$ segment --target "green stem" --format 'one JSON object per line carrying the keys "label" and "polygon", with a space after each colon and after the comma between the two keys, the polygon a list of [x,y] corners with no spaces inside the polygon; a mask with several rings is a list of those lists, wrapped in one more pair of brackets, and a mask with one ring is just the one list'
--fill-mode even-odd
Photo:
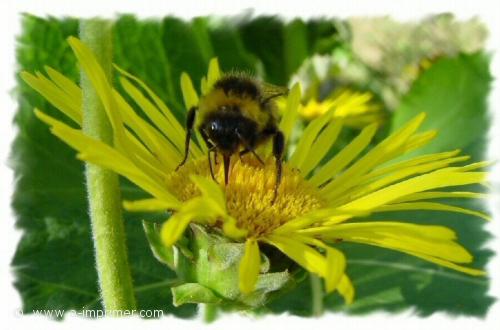
{"label": "green stem", "polygon": [[[116,174],[95,165],[86,164],[86,180],[97,268],[101,297],[106,310],[133,310],[136,306],[131,276],[127,256],[125,232],[121,209],[121,197],[118,178]],[[113,145],[113,132],[100,99],[86,75],[82,71],[81,76],[81,86],[83,94],[83,130],[85,134],[109,144]],[[111,23],[107,21],[96,19],[80,21],[80,38],[93,52],[106,74],[111,82],[112,55],[111,44],[112,40]]]}
{"label": "green stem", "polygon": [[310,274],[312,301],[312,312],[313,316],[318,317],[322,315],[323,313],[323,290],[322,285],[321,278],[314,274]]}
{"label": "green stem", "polygon": [[205,304],[204,307],[204,320],[206,323],[210,323],[216,320],[217,316],[217,306],[214,304]]}

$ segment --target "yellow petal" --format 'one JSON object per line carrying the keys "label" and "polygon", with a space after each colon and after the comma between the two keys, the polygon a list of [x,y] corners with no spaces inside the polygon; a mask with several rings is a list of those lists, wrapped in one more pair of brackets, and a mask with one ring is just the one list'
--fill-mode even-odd
{"label": "yellow petal", "polygon": [[146,199],[130,201],[124,201],[123,204],[124,208],[128,211],[141,212],[152,212],[165,211],[169,209],[169,205],[163,201],[155,198],[149,198],[151,199]]}
{"label": "yellow petal", "polygon": [[216,81],[220,78],[221,74],[219,63],[217,58],[212,58],[209,63],[207,79],[207,85],[205,89],[210,90]]}
{"label": "yellow petal", "polygon": [[115,109],[115,102],[112,93],[112,88],[106,77],[105,73],[90,49],[78,39],[74,37],[69,37],[68,42],[78,60],[81,67],[92,84],[102,103],[113,128],[115,135],[118,140],[114,143],[121,143],[123,136],[123,129],[119,113]]}
{"label": "yellow petal", "polygon": [[326,264],[325,285],[327,293],[333,292],[338,286],[344,274],[346,266],[346,260],[344,254],[338,250],[330,247],[326,249]]}
{"label": "yellow petal", "polygon": [[174,214],[162,227],[162,237],[165,243],[169,246],[174,244],[181,236],[190,222],[194,222],[213,225],[217,221],[223,220],[227,218],[226,210],[221,210],[221,208],[214,199],[209,196],[197,196],[183,203],[181,207]]}
{"label": "yellow petal", "polygon": [[193,84],[189,75],[184,72],[181,75],[181,89],[183,96],[185,106],[186,110],[188,110],[198,105],[199,101],[199,99],[196,91],[194,88]]}
{"label": "yellow petal", "polygon": [[423,200],[429,199],[448,198],[487,198],[489,194],[470,192],[457,192],[459,191],[451,192],[443,192],[437,191],[435,192],[422,192],[416,193],[400,198],[396,199],[395,202],[405,202]]}
{"label": "yellow petal", "polygon": [[170,124],[174,129],[174,132],[171,132],[171,134],[176,134],[184,137],[185,131],[181,124],[177,120],[170,109],[166,105],[143,81],[131,74],[126,71],[115,65],[115,67],[121,74],[138,84],[146,93],[149,98],[153,101],[156,106],[163,114]]}
{"label": "yellow petal", "polygon": [[324,128],[332,118],[332,111],[322,116],[315,119],[309,123],[302,134],[293,154],[288,162],[292,167],[301,168],[304,162],[308,157],[311,147],[318,136],[318,135]]}
{"label": "yellow petal", "polygon": [[337,289],[344,299],[347,304],[352,304],[355,294],[355,290],[353,285],[348,276],[344,274],[341,279],[338,285]]}
{"label": "yellow petal", "polygon": [[471,210],[455,206],[438,203],[428,202],[414,202],[412,203],[399,203],[395,204],[385,205],[376,209],[375,211],[380,212],[394,211],[411,210],[432,210],[441,211],[456,212],[475,216],[480,217],[486,220],[492,220],[488,215],[481,212]]}
{"label": "yellow petal", "polygon": [[369,194],[344,205],[338,208],[345,210],[369,210],[389,203],[397,199],[415,193],[445,187],[465,185],[479,183],[485,180],[486,174],[479,172],[443,172],[438,170],[434,172],[418,176],[392,185]]}
{"label": "yellow petal", "polygon": [[419,148],[427,144],[431,141],[437,136],[438,132],[434,130],[416,134],[409,138],[407,142],[403,145],[401,149],[400,154],[406,153]]}
{"label": "yellow petal", "polygon": [[[436,226],[417,225],[399,222],[380,222],[371,221],[364,223],[354,223],[337,225],[332,227],[330,231],[325,231],[322,237],[334,240],[341,239],[347,241],[360,243],[378,246],[403,252],[409,252],[423,254],[454,262],[463,263],[472,261],[472,255],[460,245],[455,242],[455,233],[446,227]],[[309,234],[313,234],[312,230]]]}
{"label": "yellow petal", "polygon": [[78,104],[81,104],[82,100],[82,92],[79,86],[70,79],[65,76],[56,70],[48,66],[44,66],[45,70],[52,81],[63,91],[73,100]]}
{"label": "yellow petal", "polygon": [[211,179],[197,175],[192,175],[190,178],[195,184],[205,198],[213,199],[215,201],[221,212],[225,212],[226,208],[226,200],[225,195],[220,186],[215,182]]}
{"label": "yellow petal", "polygon": [[126,78],[120,77],[119,81],[126,92],[142,110],[154,125],[170,140],[177,150],[180,155],[184,148],[185,131],[181,130],[176,130],[176,125],[171,124],[158,108],[143,95],[141,91],[137,88],[128,80]]}
{"label": "yellow petal", "polygon": [[63,123],[58,121],[36,109],[35,114],[39,119],[51,126],[51,132],[73,148],[80,152],[79,158],[107,168],[125,177],[152,195],[170,205],[170,209],[177,209],[181,203],[171,194],[167,191],[163,185],[148,176],[125,156],[115,149],[108,145],[100,141],[91,138],[84,134],[79,130],[71,128]]}
{"label": "yellow petal", "polygon": [[181,159],[181,155],[172,143],[165,138],[158,130],[136,114],[132,107],[128,104],[120,94],[113,90],[116,102],[124,122],[136,135],[152,154],[151,156],[157,160],[150,160],[157,165],[158,169],[167,172],[173,170],[179,163]]}
{"label": "yellow petal", "polygon": [[82,121],[81,104],[81,99],[73,99],[51,81],[41,75],[36,76],[24,71],[20,75],[23,80],[32,88],[43,96],[46,100],[72,120],[80,126]]}
{"label": "yellow petal", "polygon": [[345,191],[351,187],[356,185],[363,175],[386,160],[387,153],[389,153],[401,147],[418,128],[426,116],[422,113],[417,116],[397,132],[392,134],[380,143],[336,178],[323,187],[322,191],[330,200],[334,200],[337,197],[343,195]]}
{"label": "yellow petal", "polygon": [[180,238],[189,224],[194,218],[194,214],[187,212],[178,212],[171,216],[163,225],[161,231],[161,238],[165,245],[169,247],[175,244]]}
{"label": "yellow petal", "polygon": [[460,153],[459,149],[452,151],[419,156],[400,162],[380,167],[375,169],[366,175],[366,179],[374,178],[380,176],[405,168],[414,166],[424,164],[431,162],[438,161],[451,158],[455,156]]}
{"label": "yellow petal", "polygon": [[221,212],[219,205],[212,199],[199,196],[191,199],[183,204],[181,208],[177,213],[191,213],[192,217],[196,218],[196,222],[200,223],[204,223],[213,224],[217,221],[222,220],[221,218],[225,216],[225,213]]}
{"label": "yellow petal", "polygon": [[360,134],[354,139],[336,155],[324,165],[313,175],[309,181],[314,185],[319,186],[334,177],[339,173],[368,146],[374,135],[377,129],[377,125],[375,123],[364,128]]}
{"label": "yellow petal", "polygon": [[280,235],[271,234],[264,240],[268,243],[274,246],[301,266],[308,271],[325,278],[326,270],[326,259],[319,252],[307,245],[299,242],[296,240]]}
{"label": "yellow petal", "polygon": [[319,163],[331,148],[335,142],[342,128],[343,124],[342,119],[335,119],[330,122],[318,136],[310,148],[308,155],[300,168],[303,176],[306,177]]}
{"label": "yellow petal", "polygon": [[230,238],[236,240],[240,239],[244,237],[248,234],[248,231],[240,228],[237,225],[237,220],[234,218],[230,216],[225,216],[227,217],[222,217],[223,221],[223,227],[222,228],[225,235]]}
{"label": "yellow petal", "polygon": [[441,170],[444,171],[457,171],[462,172],[471,171],[482,168],[490,166],[493,162],[491,161],[482,161],[480,162],[472,163],[464,166],[458,167],[449,167],[445,169]]}
{"label": "yellow petal", "polygon": [[484,271],[477,269],[463,266],[455,264],[446,260],[445,260],[435,257],[427,255],[410,252],[406,251],[405,253],[409,254],[427,261],[434,263],[438,265],[458,271],[464,273],[474,276],[483,276],[487,274]]}
{"label": "yellow petal", "polygon": [[306,233],[310,235],[321,235],[330,238],[335,238],[339,235],[344,233],[359,232],[365,232],[370,233],[381,232],[386,233],[390,232],[395,233],[401,233],[418,237],[441,240],[452,240],[456,239],[456,233],[447,227],[442,226],[422,225],[404,222],[390,221],[365,221],[367,222],[348,223],[340,224],[333,226],[313,227],[299,231],[302,233]]}
{"label": "yellow petal", "polygon": [[206,77],[202,77],[200,83],[200,87],[202,95],[206,95],[208,92],[208,86]]}
{"label": "yellow petal", "polygon": [[285,137],[285,141],[289,141],[291,133],[296,123],[298,114],[298,109],[300,104],[301,94],[301,89],[299,84],[295,84],[291,89],[288,95],[286,104],[286,108],[279,125],[279,130],[283,133]]}
{"label": "yellow petal", "polygon": [[245,244],[245,250],[243,258],[241,260],[239,267],[239,287],[241,292],[245,294],[251,293],[254,289],[258,277],[260,266],[260,255],[258,243],[253,239],[248,239]]}
{"label": "yellow petal", "polygon": [[360,212],[352,211],[348,212],[334,208],[322,208],[296,218],[290,220],[273,231],[274,233],[283,235],[283,234],[301,229],[307,228],[308,227],[315,223],[320,223],[324,221],[328,221],[329,218],[334,217],[342,217],[346,219],[351,218],[355,216],[360,217],[370,214],[364,211]]}
{"label": "yellow petal", "polygon": [[[379,179],[373,180],[371,181],[368,179],[361,180],[355,188],[350,190],[348,196],[349,200],[353,200],[372,192],[376,191],[393,183],[401,181],[403,179],[414,176],[418,174],[422,174],[434,171],[435,170],[447,167],[450,163],[463,161],[468,159],[468,156],[461,156],[423,164],[404,168],[397,170],[395,170]],[[332,205],[340,205],[345,202],[345,198],[337,198]]]}

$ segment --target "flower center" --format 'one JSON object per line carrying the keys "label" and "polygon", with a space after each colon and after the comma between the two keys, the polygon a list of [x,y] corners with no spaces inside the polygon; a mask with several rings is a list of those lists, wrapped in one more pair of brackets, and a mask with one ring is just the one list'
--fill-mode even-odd
{"label": "flower center", "polygon": [[[228,213],[237,220],[237,227],[248,230],[249,237],[257,237],[270,232],[290,220],[325,205],[315,188],[302,178],[299,172],[283,164],[283,175],[276,199],[273,204],[276,175],[276,169],[274,159],[270,158],[262,165],[250,155],[241,160],[237,157],[232,157],[228,185],[224,186],[224,170],[220,160],[214,167],[214,175],[221,186],[225,189]],[[172,173],[167,180],[168,187],[181,201],[185,201],[200,194],[193,182],[189,179],[190,175],[201,175],[211,178],[207,159],[198,159],[187,163],[177,171]]]}

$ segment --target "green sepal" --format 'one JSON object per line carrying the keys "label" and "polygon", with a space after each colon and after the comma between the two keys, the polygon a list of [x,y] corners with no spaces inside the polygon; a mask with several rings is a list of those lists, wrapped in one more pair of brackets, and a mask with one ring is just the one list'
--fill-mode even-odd
{"label": "green sepal", "polygon": [[193,303],[197,303],[216,304],[220,303],[222,299],[216,296],[213,291],[197,283],[188,283],[177,286],[171,288],[173,299],[173,305],[177,307],[184,304]]}
{"label": "green sepal", "polygon": [[162,243],[159,231],[159,225],[152,222],[146,221],[142,221],[144,230],[150,247],[156,259],[165,264],[171,269],[175,269],[174,256],[174,247],[168,247]]}
{"label": "green sepal", "polygon": [[269,297],[269,293],[278,291],[285,288],[289,287],[294,281],[289,272],[284,270],[283,272],[279,272],[263,274],[259,275],[258,279],[256,284],[255,291],[247,295],[242,295],[240,298],[241,302],[248,306],[255,307],[263,306],[267,301]]}

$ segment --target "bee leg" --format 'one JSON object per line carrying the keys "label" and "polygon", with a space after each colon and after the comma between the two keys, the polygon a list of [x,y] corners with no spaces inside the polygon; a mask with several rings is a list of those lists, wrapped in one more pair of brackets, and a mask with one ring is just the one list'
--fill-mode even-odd
{"label": "bee leg", "polygon": [[250,151],[262,165],[265,165],[264,161],[263,161],[255,151],[256,150],[251,149],[253,150],[250,150]]}
{"label": "bee leg", "polygon": [[249,152],[251,152],[262,165],[265,165],[264,161],[263,161],[255,151],[255,148],[251,147],[247,141],[241,136],[238,130],[236,130],[236,133],[240,141],[243,145],[245,148],[244,150],[239,153],[240,159],[242,158],[240,157]]}
{"label": "bee leg", "polygon": [[208,151],[207,153],[209,166],[211,176],[213,180],[217,183],[218,183],[217,179],[215,177],[213,170],[212,162],[211,160],[210,153],[212,152],[216,153],[216,151],[215,146],[212,146]]}
{"label": "bee leg", "polygon": [[252,150],[246,148],[240,152],[239,153],[239,157],[241,161],[243,156],[248,153],[251,152],[262,165],[265,165],[264,161],[263,161],[257,153],[253,150]]}
{"label": "bee leg", "polygon": [[276,179],[274,192],[274,196],[272,202],[273,205],[277,197],[278,189],[281,182],[282,176],[282,161],[284,150],[284,134],[280,131],[276,131],[276,132],[273,138],[273,154],[276,160]]}
{"label": "bee leg", "polygon": [[201,137],[202,137],[205,143],[210,151],[213,151],[214,155],[214,164],[217,165],[218,165],[217,156],[218,155],[217,152],[216,146],[209,140],[208,136],[204,130],[200,130]]}
{"label": "bee leg", "polygon": [[229,177],[230,161],[230,155],[226,154],[223,154],[224,172],[225,185],[227,186]]}
{"label": "bee leg", "polygon": [[240,155],[240,162],[241,161],[243,161],[243,158],[241,158],[242,157],[251,151],[247,149],[243,150],[242,149],[238,155],[239,157]]}
{"label": "bee leg", "polygon": [[187,116],[186,125],[186,129],[185,150],[184,157],[180,164],[176,167],[175,171],[176,171],[183,165],[184,165],[188,157],[189,151],[189,146],[191,138],[192,130],[194,124],[195,116],[197,109],[197,107],[192,107],[188,112]]}
{"label": "bee leg", "polygon": [[238,155],[239,155],[240,161],[242,161],[242,156],[243,156],[249,152],[249,150],[247,149],[243,149],[245,150],[240,151]]}

